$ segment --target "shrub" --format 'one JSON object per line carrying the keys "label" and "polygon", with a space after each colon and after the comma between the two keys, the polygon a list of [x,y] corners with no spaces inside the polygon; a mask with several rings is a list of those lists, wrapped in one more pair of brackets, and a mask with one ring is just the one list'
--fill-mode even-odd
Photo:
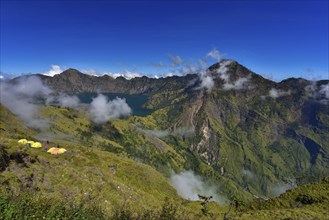
{"label": "shrub", "polygon": [[302,203],[303,205],[307,205],[312,204],[318,201],[315,200],[317,199],[315,199],[311,196],[307,194],[300,194],[296,197],[295,201],[298,202]]}

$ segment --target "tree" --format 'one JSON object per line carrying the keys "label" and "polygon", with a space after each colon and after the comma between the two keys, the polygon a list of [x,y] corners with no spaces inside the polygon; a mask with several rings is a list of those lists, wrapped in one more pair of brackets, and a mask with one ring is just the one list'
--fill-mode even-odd
{"label": "tree", "polygon": [[209,201],[214,197],[210,196],[206,196],[198,194],[198,196],[201,201],[201,203],[200,203],[202,207],[201,210],[201,211],[204,216],[208,216],[210,214],[209,211],[208,205]]}

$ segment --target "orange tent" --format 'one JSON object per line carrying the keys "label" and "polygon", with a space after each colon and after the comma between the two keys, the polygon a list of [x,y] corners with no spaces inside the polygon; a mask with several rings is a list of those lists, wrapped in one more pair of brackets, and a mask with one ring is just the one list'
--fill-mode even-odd
{"label": "orange tent", "polygon": [[53,154],[62,154],[67,151],[65,148],[57,148],[53,147],[51,148],[46,152]]}

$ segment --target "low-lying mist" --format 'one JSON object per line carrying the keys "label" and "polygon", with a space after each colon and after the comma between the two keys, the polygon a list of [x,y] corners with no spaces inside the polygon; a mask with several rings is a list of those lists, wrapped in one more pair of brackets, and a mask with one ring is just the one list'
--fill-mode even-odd
{"label": "low-lying mist", "polygon": [[[52,89],[43,83],[39,77],[35,76],[26,76],[13,81],[0,81],[0,99],[2,104],[9,109],[12,113],[16,115],[29,127],[43,130],[49,127],[49,123],[48,119],[42,118],[39,113],[40,106],[44,104],[47,105],[52,105],[76,109],[80,108],[82,103],[77,95],[68,95],[64,93],[57,95],[52,95]],[[97,124],[105,123],[110,120],[128,116],[132,114],[132,110],[125,100],[118,97],[110,101],[108,97],[102,94],[98,94],[97,97],[93,98],[92,102],[88,104],[88,113],[92,121]]]}
{"label": "low-lying mist", "polygon": [[47,120],[41,119],[38,115],[39,106],[38,101],[41,98],[45,98],[51,93],[51,89],[42,83],[39,77],[34,76],[30,76],[19,79],[13,83],[9,83],[5,81],[0,81],[0,97],[1,103],[6,107],[13,113],[19,117],[27,126],[34,128],[44,128],[48,126]]}
{"label": "low-lying mist", "polygon": [[91,120],[95,123],[97,124],[101,124],[106,122],[112,119],[114,119],[128,116],[132,114],[132,110],[126,102],[126,100],[121,98],[117,97],[113,100],[109,100],[105,95],[99,94],[90,104],[89,111]]}
{"label": "low-lying mist", "polygon": [[217,203],[223,204],[226,202],[226,198],[218,195],[215,185],[205,182],[201,176],[195,175],[193,171],[184,171],[178,174],[173,172],[170,178],[170,182],[180,196],[184,198],[192,201],[196,201],[200,200],[198,195],[209,196],[213,196],[212,201],[219,202]]}

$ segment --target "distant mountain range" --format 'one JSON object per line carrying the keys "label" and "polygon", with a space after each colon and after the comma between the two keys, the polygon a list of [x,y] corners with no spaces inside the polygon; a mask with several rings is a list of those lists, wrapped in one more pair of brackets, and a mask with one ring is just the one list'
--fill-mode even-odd
{"label": "distant mountain range", "polygon": [[[131,78],[133,79],[127,79],[121,76],[114,78],[108,75],[98,76],[85,74],[75,69],[69,68],[63,72],[52,77],[40,74],[34,74],[41,78],[48,85],[57,92],[75,93],[86,92],[108,92],[134,94],[154,94],[162,90],[169,89],[178,90],[182,88],[193,87],[198,83],[199,73],[189,74],[182,76],[174,76],[162,78],[150,78],[146,76]],[[224,79],[220,77],[217,71],[223,71],[220,68],[222,63],[228,70],[229,80],[234,81],[240,78],[247,78],[254,89],[276,87],[284,89],[298,88],[299,87],[302,89],[312,82],[301,78],[289,78],[278,83],[264,78],[262,76],[255,73],[233,60],[222,60],[222,61],[211,66],[207,70],[216,82],[215,90],[222,89],[221,87],[225,81]],[[314,90],[319,90],[321,85],[328,84],[329,80],[320,80],[315,83]],[[14,79],[15,80],[26,77],[25,75]],[[251,91],[255,91],[252,88]]]}
{"label": "distant mountain range", "polygon": [[[91,126],[89,131],[111,141],[105,149],[112,152],[125,152],[131,157],[151,165],[164,174],[168,174],[169,170],[190,170],[215,182],[222,193],[231,195],[238,190],[240,198],[267,197],[276,195],[297,184],[312,179],[317,180],[329,175],[329,80],[311,81],[300,78],[289,78],[278,83],[264,78],[232,60],[224,60],[194,74],[155,79],[144,76],[128,80],[122,77],[114,78],[107,76],[95,76],[84,74],[74,69],[69,69],[53,77],[36,74],[55,93],[76,94],[86,92],[140,94],[149,97],[145,107],[155,111],[151,116],[122,119],[122,123],[112,122],[103,125]],[[16,83],[18,77],[11,82]]]}

